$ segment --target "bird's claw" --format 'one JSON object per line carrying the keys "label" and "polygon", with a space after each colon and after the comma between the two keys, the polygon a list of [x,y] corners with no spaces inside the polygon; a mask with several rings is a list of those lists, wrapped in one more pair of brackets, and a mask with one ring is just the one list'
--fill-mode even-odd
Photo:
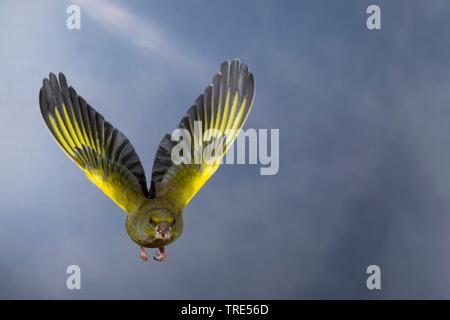
{"label": "bird's claw", "polygon": [[148,257],[143,247],[141,247],[140,256],[140,257],[145,263],[148,259]]}
{"label": "bird's claw", "polygon": [[161,262],[164,262],[165,261],[167,257],[167,253],[164,248],[159,248],[159,252],[154,256],[154,260]]}

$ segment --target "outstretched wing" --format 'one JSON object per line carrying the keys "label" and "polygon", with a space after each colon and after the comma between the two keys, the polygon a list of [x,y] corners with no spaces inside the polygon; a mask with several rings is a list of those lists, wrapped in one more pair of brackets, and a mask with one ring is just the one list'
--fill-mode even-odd
{"label": "outstretched wing", "polygon": [[88,178],[120,207],[127,212],[132,211],[142,198],[148,196],[145,174],[138,156],[126,136],[108,122],[80,96],[76,92],[72,87],[68,88],[64,74],[59,73],[59,83],[56,76],[51,73],[48,79],[43,79],[43,86],[40,91],[40,108],[44,119],[50,131],[57,142],[67,155],[71,159],[82,169]]}
{"label": "outstretched wing", "polygon": [[[188,204],[191,199],[214,173],[220,165],[222,157],[235,140],[239,131],[243,126],[249,114],[254,98],[254,79],[247,66],[236,59],[222,63],[220,70],[213,78],[212,82],[196,100],[180,123],[178,128],[185,129],[190,133],[191,141],[190,164],[185,162],[176,165],[171,156],[178,141],[172,141],[170,135],[166,134],[162,140],[157,151],[153,166],[150,196],[155,197],[163,197],[170,200],[177,208],[181,209]],[[214,157],[204,157],[209,154]],[[183,153],[183,158],[187,159]]]}

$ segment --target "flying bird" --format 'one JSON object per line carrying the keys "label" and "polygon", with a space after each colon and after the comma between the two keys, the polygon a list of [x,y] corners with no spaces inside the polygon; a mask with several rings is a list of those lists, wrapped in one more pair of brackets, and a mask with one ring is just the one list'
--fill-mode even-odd
{"label": "flying bird", "polygon": [[[213,141],[223,141],[222,146],[212,160],[201,157],[200,161],[173,161],[172,154],[178,142],[173,140],[170,134],[165,134],[159,145],[154,160],[150,185],[148,189],[145,173],[139,158],[132,145],[125,135],[111,124],[68,85],[64,74],[59,73],[58,77],[52,73],[44,79],[39,95],[40,109],[45,122],[53,137],[66,154],[85,174],[87,178],[117,204],[126,214],[126,230],[129,236],[140,248],[140,257],[145,261],[149,260],[144,248],[158,248],[154,260],[163,261],[168,257],[165,247],[179,238],[183,230],[183,211],[194,196],[218,168],[225,153],[235,140],[239,131],[244,125],[251,109],[255,94],[254,78],[248,67],[238,59],[222,62],[219,72],[214,75],[212,82],[195,101],[176,128],[187,131],[193,141],[190,145],[191,156],[202,152]],[[205,133],[207,139],[199,139]]]}

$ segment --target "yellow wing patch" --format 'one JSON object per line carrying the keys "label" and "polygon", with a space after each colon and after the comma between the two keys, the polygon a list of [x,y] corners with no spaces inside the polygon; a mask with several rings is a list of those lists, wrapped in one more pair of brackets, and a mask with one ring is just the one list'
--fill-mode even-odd
{"label": "yellow wing patch", "polygon": [[52,135],[68,157],[74,161],[92,182],[126,212],[132,212],[148,194],[144,171],[138,156],[128,139],[103,118],[97,111],[87,104],[83,98],[79,97],[72,87],[68,88],[66,80],[63,74],[59,74],[59,82],[54,74],[50,74],[49,79],[45,79],[40,92],[40,106],[43,117]]}
{"label": "yellow wing patch", "polygon": [[[162,140],[156,154],[152,172],[152,183],[150,191],[151,196],[168,198],[176,207],[181,209],[188,204],[195,195],[220,166],[221,159],[237,137],[239,131],[244,125],[251,109],[254,98],[254,80],[246,65],[241,63],[237,58],[232,61],[226,61],[221,65],[220,72],[215,75],[212,82],[198,98],[177,127],[188,131],[192,140],[191,149],[191,164],[185,163],[176,165],[172,162],[171,153],[176,144],[167,133]],[[218,152],[212,161],[204,157],[204,151],[212,141],[213,149]],[[193,156],[200,153],[202,157],[200,163],[195,163]],[[196,128],[196,122],[200,124],[200,133]],[[223,148],[219,148],[222,144]]]}

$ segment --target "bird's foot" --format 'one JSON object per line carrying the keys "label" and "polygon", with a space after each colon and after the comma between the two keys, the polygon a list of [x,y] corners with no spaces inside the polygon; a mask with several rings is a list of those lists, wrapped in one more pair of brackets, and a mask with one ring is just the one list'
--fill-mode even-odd
{"label": "bird's foot", "polygon": [[148,260],[148,257],[146,252],[145,251],[144,247],[140,247],[140,257],[144,262]]}
{"label": "bird's foot", "polygon": [[154,260],[162,262],[166,260],[167,256],[167,252],[166,252],[164,247],[160,247],[159,250],[159,252],[154,256]]}

